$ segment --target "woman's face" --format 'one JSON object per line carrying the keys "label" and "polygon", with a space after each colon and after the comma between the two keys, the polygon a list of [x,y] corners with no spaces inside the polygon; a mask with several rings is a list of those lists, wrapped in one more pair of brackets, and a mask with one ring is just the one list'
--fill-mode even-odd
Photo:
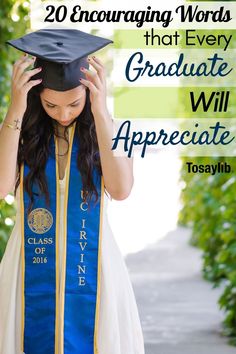
{"label": "woman's face", "polygon": [[79,116],[83,109],[85,105],[86,97],[86,89],[84,85],[80,85],[73,89],[66,91],[56,91],[46,88],[40,93],[40,97],[42,105],[47,114],[53,119],[63,126],[68,126],[75,118]]}

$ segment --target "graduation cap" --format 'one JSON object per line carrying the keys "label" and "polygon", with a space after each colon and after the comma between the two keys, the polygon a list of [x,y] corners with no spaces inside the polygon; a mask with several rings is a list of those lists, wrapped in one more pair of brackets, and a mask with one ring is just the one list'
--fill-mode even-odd
{"label": "graduation cap", "polygon": [[64,91],[72,89],[81,84],[79,80],[80,78],[84,78],[84,74],[79,70],[82,66],[88,69],[89,65],[86,59],[88,55],[104,47],[113,41],[77,30],[71,29],[64,29],[46,28],[28,34],[20,38],[6,41],[6,43],[24,52],[32,55],[36,57],[34,67],[42,67],[42,71],[31,78],[32,79],[42,78],[42,83],[44,87],[59,91]]}

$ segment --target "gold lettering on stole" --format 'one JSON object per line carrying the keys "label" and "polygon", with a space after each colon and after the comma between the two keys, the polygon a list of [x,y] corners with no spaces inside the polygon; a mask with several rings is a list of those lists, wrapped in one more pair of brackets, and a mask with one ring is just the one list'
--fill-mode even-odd
{"label": "gold lettering on stole", "polygon": [[88,209],[88,203],[83,200],[85,200],[84,195],[84,193],[82,189],[81,191],[81,197],[82,201],[80,205],[81,210],[83,211],[87,211]]}
{"label": "gold lettering on stole", "polygon": [[81,243],[83,242],[79,242],[80,246],[80,247],[82,251],[86,248],[87,242]]}
{"label": "gold lettering on stole", "polygon": [[80,274],[82,272],[84,275],[86,272],[86,266],[84,265],[82,266],[78,265],[78,274]]}
{"label": "gold lettering on stole", "polygon": [[87,231],[80,230],[80,239],[87,239],[86,232]]}
{"label": "gold lettering on stole", "polygon": [[85,277],[79,277],[79,286],[84,286],[85,284]]}
{"label": "gold lettering on stole", "polygon": [[[81,286],[85,286],[86,284],[86,267],[85,265],[81,265],[81,263],[84,263],[84,260],[87,243],[86,241],[80,241],[83,240],[87,240],[86,224],[86,220],[84,217],[81,221],[81,228],[79,232],[79,242],[80,248],[83,253],[80,253],[80,260],[78,266],[77,264],[78,270],[79,279],[78,285]],[[81,210],[86,212],[88,209],[88,203],[85,202],[84,194],[82,190],[81,191],[81,196],[82,202],[81,200],[80,208]],[[83,272],[84,276],[79,275]]]}
{"label": "gold lettering on stole", "polygon": [[40,238],[34,237],[27,237],[27,242],[34,250],[35,256],[32,257],[32,264],[44,264],[48,262],[47,255],[47,247],[53,244],[53,239],[52,237],[46,238],[48,237],[43,238],[39,237]]}
{"label": "gold lettering on stole", "polygon": [[[86,266],[84,265],[80,266],[82,265],[78,264],[78,273],[79,275],[82,271],[83,274],[86,274]],[[86,277],[84,276],[79,276],[79,286],[85,286],[86,282]],[[87,243],[88,242],[81,242],[80,240],[79,244],[82,252],[83,251],[86,249]],[[80,239],[87,239],[86,232],[87,231],[80,230]],[[84,253],[81,253],[80,256],[80,263],[83,263],[84,261]],[[85,223],[83,223],[84,225],[85,228]],[[84,221],[86,220],[84,219],[83,219]]]}
{"label": "gold lettering on stole", "polygon": [[85,228],[85,219],[82,219],[82,228]]}

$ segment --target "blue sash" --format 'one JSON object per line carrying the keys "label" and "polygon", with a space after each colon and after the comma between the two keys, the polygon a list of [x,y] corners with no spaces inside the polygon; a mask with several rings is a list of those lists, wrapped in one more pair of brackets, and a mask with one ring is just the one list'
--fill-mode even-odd
{"label": "blue sash", "polygon": [[[70,129],[70,140],[67,165],[65,194],[63,210],[63,235],[61,276],[59,270],[59,251],[60,205],[58,164],[54,155],[58,153],[57,140],[53,136],[50,143],[51,154],[48,159],[45,172],[50,196],[50,209],[46,208],[45,197],[40,195],[36,197],[31,213],[27,217],[27,208],[29,201],[29,197],[23,186],[23,180],[29,172],[29,168],[25,163],[21,169],[21,185],[22,267],[22,338],[21,349],[26,354],[98,354],[97,343],[98,315],[100,299],[101,237],[104,188],[102,178],[94,169],[93,180],[99,195],[97,204],[91,203],[89,208],[83,200],[81,175],[77,168],[77,155],[79,151],[79,141],[75,133],[75,122]],[[36,182],[33,186],[33,192],[40,194]]]}

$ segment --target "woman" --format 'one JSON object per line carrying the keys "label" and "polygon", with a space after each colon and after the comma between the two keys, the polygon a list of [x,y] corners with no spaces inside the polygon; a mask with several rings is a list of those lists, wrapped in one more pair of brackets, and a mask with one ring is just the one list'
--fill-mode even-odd
{"label": "woman", "polygon": [[[133,291],[124,261],[111,233],[106,214],[107,193],[116,200],[125,199],[130,193],[133,183],[132,158],[114,157],[112,151],[113,123],[106,106],[106,90],[104,66],[97,57],[86,57],[83,53],[61,63],[62,57],[70,56],[67,45],[77,48],[84,45],[84,39],[92,44],[91,52],[108,44],[98,37],[73,30],[39,30],[23,37],[13,45],[22,51],[26,42],[29,54],[36,53],[36,60],[24,54],[13,66],[11,103],[0,132],[0,187],[0,195],[3,199],[12,189],[14,185],[18,207],[15,226],[7,245],[0,267],[0,354],[70,354],[144,354],[142,332]],[[48,58],[44,52],[54,56],[53,60]],[[29,68],[34,61],[34,69]],[[88,62],[92,69],[88,69]]]}

